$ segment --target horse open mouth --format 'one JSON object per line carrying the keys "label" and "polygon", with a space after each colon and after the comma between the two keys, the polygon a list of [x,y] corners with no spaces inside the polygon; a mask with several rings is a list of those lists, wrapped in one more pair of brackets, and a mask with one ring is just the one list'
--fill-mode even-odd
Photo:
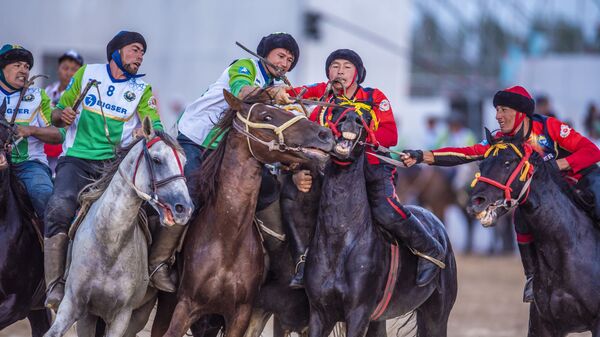
{"label": "horse open mouth", "polygon": [[350,132],[343,132],[342,135],[342,139],[336,143],[335,147],[334,148],[334,152],[338,155],[346,158],[349,156],[352,149],[354,145],[354,141],[357,137],[357,134]]}
{"label": "horse open mouth", "polygon": [[301,151],[307,158],[316,160],[322,162],[327,161],[329,158],[329,154],[326,152],[320,149],[311,147],[306,147],[308,148],[302,148]]}
{"label": "horse open mouth", "polygon": [[159,210],[161,221],[164,225],[168,226],[172,226],[176,224],[173,214],[169,207],[170,206],[161,206],[160,205]]}
{"label": "horse open mouth", "polygon": [[480,221],[483,226],[485,227],[489,227],[493,225],[497,217],[497,213],[495,207],[488,206],[486,209],[480,212],[474,214],[475,218]]}

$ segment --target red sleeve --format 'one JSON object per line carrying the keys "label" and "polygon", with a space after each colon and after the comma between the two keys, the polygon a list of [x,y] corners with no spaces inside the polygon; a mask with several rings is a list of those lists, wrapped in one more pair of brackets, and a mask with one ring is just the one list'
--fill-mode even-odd
{"label": "red sleeve", "polygon": [[300,93],[300,91],[306,88],[307,91],[303,94],[302,98],[309,99],[320,99],[324,93],[327,85],[327,83],[314,83],[316,84],[306,85],[289,89],[287,92],[290,96],[295,97]]}
{"label": "red sleeve", "polygon": [[379,122],[378,128],[375,132],[375,136],[380,145],[387,147],[392,147],[396,145],[398,140],[398,132],[392,109],[388,99],[379,89],[373,89],[373,110]]}
{"label": "red sleeve", "polygon": [[477,160],[481,160],[490,146],[486,141],[469,147],[449,147],[432,150],[434,161],[433,165],[440,166],[453,166],[462,164]]}
{"label": "red sleeve", "polygon": [[546,122],[546,125],[548,129],[548,133],[553,140],[562,148],[571,153],[569,156],[565,157],[573,172],[576,173],[581,170],[595,164],[600,161],[600,151],[596,145],[566,124],[553,117],[549,117]]}

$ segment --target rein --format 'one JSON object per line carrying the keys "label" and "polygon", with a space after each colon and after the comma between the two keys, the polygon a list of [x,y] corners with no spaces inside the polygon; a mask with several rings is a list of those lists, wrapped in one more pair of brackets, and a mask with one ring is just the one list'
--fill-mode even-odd
{"label": "rein", "polygon": [[[503,184],[493,179],[482,176],[479,172],[475,174],[475,178],[471,184],[471,189],[480,181],[486,183],[504,191],[504,199],[496,201],[492,206],[493,208],[503,207],[509,210],[514,208],[521,204],[526,200],[530,190],[530,186],[534,172],[534,167],[529,163],[529,159],[533,151],[532,147],[528,144],[524,144],[525,154],[522,154],[520,150],[513,143],[498,143],[491,146],[485,153],[484,158],[491,156],[497,156],[500,150],[504,150],[510,147],[521,159],[519,163],[509,177],[505,184]],[[517,198],[512,199],[512,191],[511,185],[518,176],[520,181],[524,181],[525,183],[521,189]],[[523,195],[525,197],[522,201]]]}
{"label": "rein", "polygon": [[[156,182],[155,170],[148,149],[158,142],[163,140],[160,137],[156,137],[147,142],[145,138],[143,140],[143,151],[138,155],[132,180],[127,179],[125,174],[119,166],[118,172],[125,181],[136,193],[141,199],[148,202],[155,207],[159,207],[166,208],[166,205],[159,200],[157,192],[159,188],[175,180],[182,179],[185,181],[185,177],[183,173],[183,168],[176,151],[172,146],[171,148],[175,156],[180,172],[180,173]],[[136,177],[142,157],[143,156],[147,163],[150,174],[150,181],[152,190],[150,195],[139,189],[136,185]]]}

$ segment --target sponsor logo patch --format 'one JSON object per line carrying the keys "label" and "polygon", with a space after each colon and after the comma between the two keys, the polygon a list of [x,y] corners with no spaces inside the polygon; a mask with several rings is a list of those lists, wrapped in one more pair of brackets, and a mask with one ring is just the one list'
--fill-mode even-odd
{"label": "sponsor logo patch", "polygon": [[72,86],[74,82],[74,78],[72,77],[69,82],[65,90],[66,91],[68,91]]}
{"label": "sponsor logo patch", "polygon": [[243,66],[241,66],[238,71],[238,73],[243,74],[249,75],[250,73],[249,69]]}
{"label": "sponsor logo patch", "polygon": [[379,110],[384,112],[389,110],[390,108],[390,104],[388,100],[386,99],[384,100],[382,100],[379,105]]}
{"label": "sponsor logo patch", "polygon": [[560,135],[563,139],[564,138],[568,137],[571,131],[571,129],[568,125],[564,124],[562,124],[560,128]]}
{"label": "sponsor logo patch", "polygon": [[124,93],[124,97],[128,102],[132,102],[136,97],[135,93],[131,91],[127,91]]}
{"label": "sponsor logo patch", "polygon": [[34,100],[34,98],[35,98],[33,94],[28,94],[24,96],[22,100],[24,101],[22,102],[30,102]]}

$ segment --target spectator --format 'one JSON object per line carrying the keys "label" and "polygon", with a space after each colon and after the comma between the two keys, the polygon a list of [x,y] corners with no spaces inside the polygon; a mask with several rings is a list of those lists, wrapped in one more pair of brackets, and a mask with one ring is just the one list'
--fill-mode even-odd
{"label": "spectator", "polygon": [[555,117],[556,119],[556,114],[553,110],[550,101],[549,97],[544,95],[543,95],[536,97],[536,113],[544,116],[551,117]]}
{"label": "spectator", "polygon": [[584,123],[584,127],[586,131],[590,138],[597,143],[600,139],[600,112],[595,104],[592,101],[588,106],[587,112]]}

